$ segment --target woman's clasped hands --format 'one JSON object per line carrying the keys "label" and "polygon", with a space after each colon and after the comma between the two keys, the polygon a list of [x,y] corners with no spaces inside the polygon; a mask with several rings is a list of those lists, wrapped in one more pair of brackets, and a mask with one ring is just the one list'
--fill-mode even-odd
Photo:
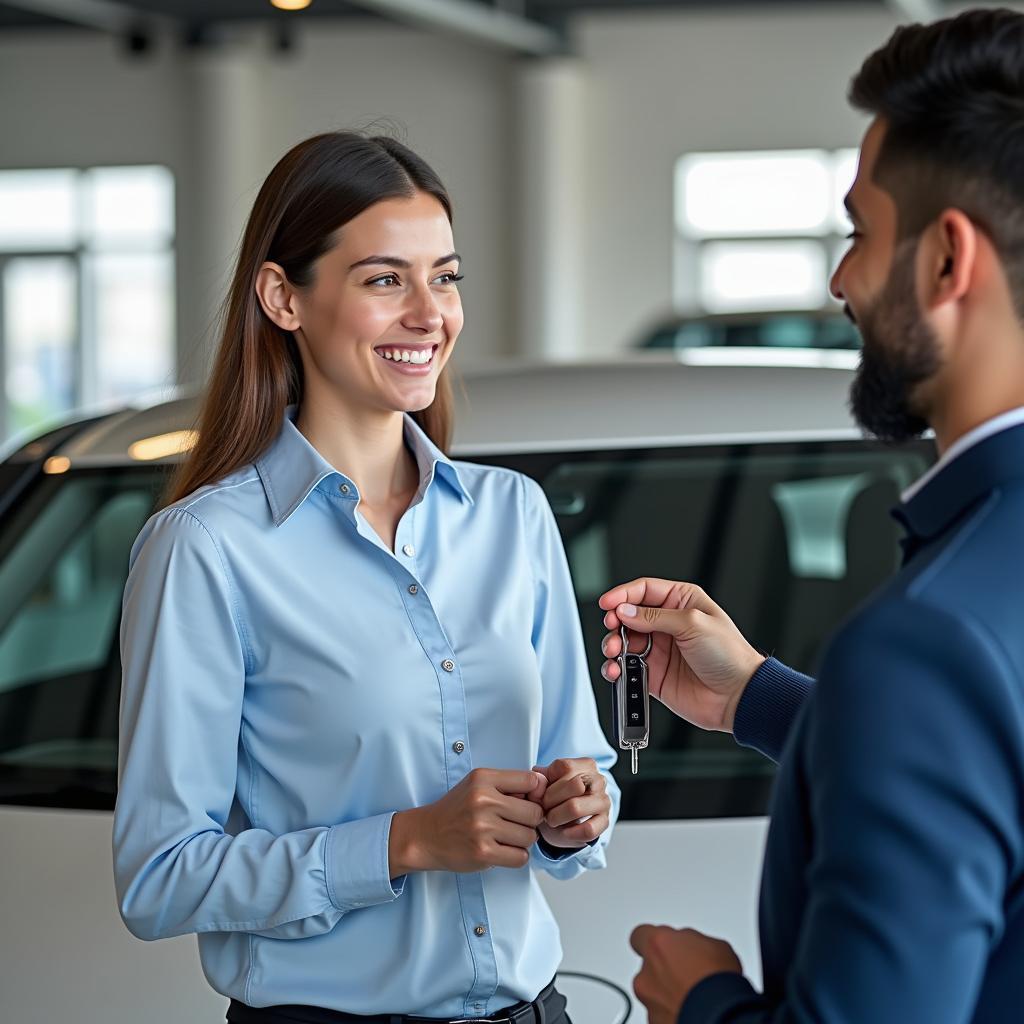
{"label": "woman's clasped hands", "polygon": [[582,848],[600,836],[608,826],[611,803],[603,776],[591,758],[564,758],[528,771],[476,768],[440,799],[429,805],[394,814],[389,839],[390,876],[394,878],[413,871],[441,870],[467,873],[495,867],[523,868],[529,860],[529,850],[540,838],[550,847],[569,850]]}
{"label": "woman's clasped hands", "polygon": [[546,767],[535,767],[534,772],[544,776],[545,784],[527,796],[543,808],[544,816],[538,828],[539,835],[548,845],[564,849],[579,849],[594,841],[608,828],[611,802],[607,794],[606,782],[592,758],[559,758]]}

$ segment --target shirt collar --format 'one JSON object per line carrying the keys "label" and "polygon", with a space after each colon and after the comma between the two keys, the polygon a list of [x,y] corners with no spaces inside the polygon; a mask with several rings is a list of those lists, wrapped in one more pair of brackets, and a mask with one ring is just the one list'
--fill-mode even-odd
{"label": "shirt collar", "polygon": [[928,471],[906,489],[901,496],[902,503],[907,503],[951,462],[970,448],[987,438],[1001,431],[1024,423],[1024,406],[1006,412],[986,421],[957,439]]}
{"label": "shirt collar", "polygon": [[965,435],[945,453],[944,458],[905,495],[903,504],[897,507],[893,514],[916,539],[928,540],[944,532],[970,507],[1004,482],[1024,476],[1024,409],[1018,409],[993,419]]}
{"label": "shirt collar", "polygon": [[[254,462],[265,491],[275,526],[281,526],[325,478],[336,474],[351,489],[350,497],[357,500],[359,496],[355,483],[325,460],[294,424],[297,408],[293,405],[287,407],[279,434],[266,451]],[[406,414],[404,418],[404,433],[406,442],[415,458],[420,474],[419,494],[424,494],[437,476],[462,500],[472,504],[473,499],[461,480],[457,467],[434,445],[412,417]]]}

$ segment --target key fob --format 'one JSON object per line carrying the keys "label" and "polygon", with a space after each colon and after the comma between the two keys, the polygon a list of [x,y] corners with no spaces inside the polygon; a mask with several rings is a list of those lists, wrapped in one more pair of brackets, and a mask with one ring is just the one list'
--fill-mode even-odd
{"label": "key fob", "polygon": [[621,632],[623,639],[623,652],[618,658],[620,673],[613,692],[614,738],[620,748],[631,750],[634,775],[637,771],[637,752],[649,744],[649,705],[648,672],[644,654],[628,652],[628,632],[623,628]]}

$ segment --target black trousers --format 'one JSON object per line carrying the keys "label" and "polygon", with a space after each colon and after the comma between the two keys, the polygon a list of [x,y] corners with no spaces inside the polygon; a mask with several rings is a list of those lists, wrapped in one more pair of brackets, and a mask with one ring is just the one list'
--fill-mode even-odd
{"label": "black trousers", "polygon": [[[385,1014],[370,1016],[350,1014],[335,1010],[311,1006],[287,1005],[255,1008],[231,999],[226,1019],[229,1024],[433,1024],[444,1024],[448,1020]],[[573,1024],[566,1012],[566,999],[555,988],[553,982],[542,991],[533,1005],[526,1003],[495,1012],[490,1017],[499,1019],[511,1015],[517,1024]]]}

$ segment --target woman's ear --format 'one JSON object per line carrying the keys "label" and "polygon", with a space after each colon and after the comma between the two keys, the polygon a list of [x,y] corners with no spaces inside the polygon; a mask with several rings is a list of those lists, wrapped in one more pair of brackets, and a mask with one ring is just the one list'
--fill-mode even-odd
{"label": "woman's ear", "polygon": [[272,262],[265,262],[259,270],[256,283],[256,293],[263,310],[270,320],[283,330],[294,331],[300,327],[300,320],[296,306],[294,290],[281,266]]}

